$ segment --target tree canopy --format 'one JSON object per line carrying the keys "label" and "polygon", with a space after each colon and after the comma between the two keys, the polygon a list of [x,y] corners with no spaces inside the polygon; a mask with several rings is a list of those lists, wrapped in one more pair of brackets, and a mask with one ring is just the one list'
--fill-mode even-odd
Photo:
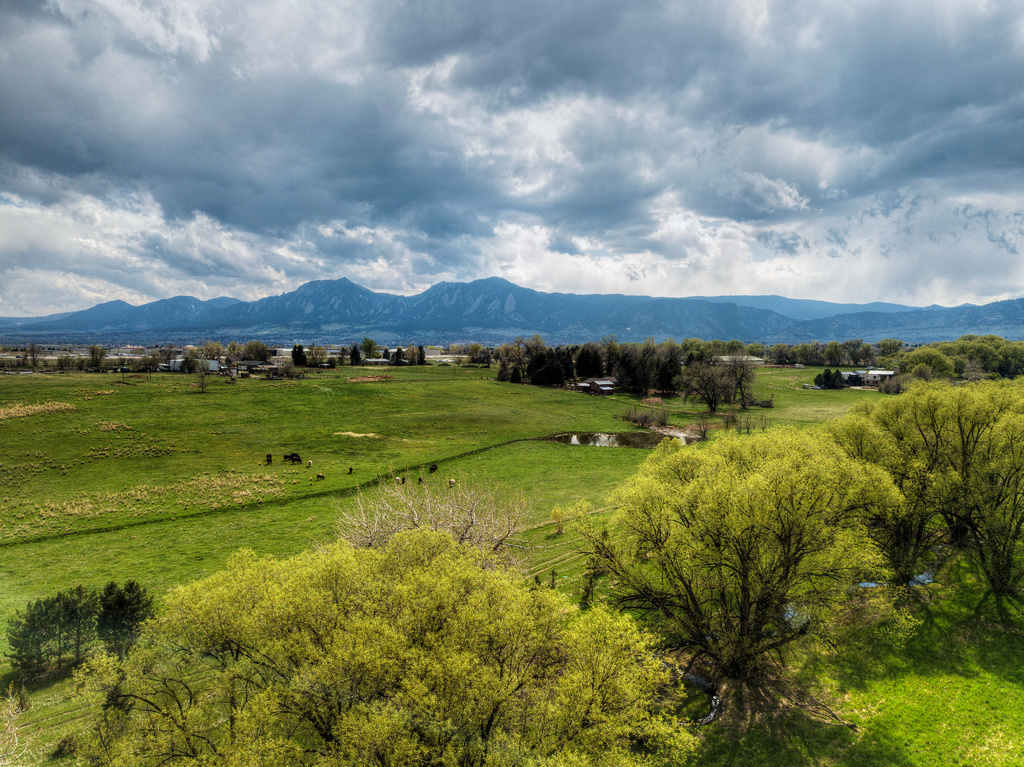
{"label": "tree canopy", "polygon": [[207,764],[244,765],[628,765],[673,763],[684,755],[691,738],[652,711],[666,672],[653,653],[653,640],[626,617],[601,608],[579,612],[554,590],[528,588],[519,572],[479,565],[475,551],[438,532],[403,532],[379,549],[355,549],[342,542],[280,562],[241,552],[224,572],[172,592],[161,615],[149,623],[137,649],[122,662],[108,655],[94,661],[85,682],[94,717],[90,733],[82,738],[81,755],[103,765]]}
{"label": "tree canopy", "polygon": [[866,614],[862,607],[871,596],[853,587],[876,571],[880,563],[866,535],[865,514],[896,501],[896,491],[880,469],[836,454],[827,440],[806,430],[798,433],[778,430],[771,434],[742,438],[724,435],[700,452],[665,441],[620,493],[622,537],[585,533],[598,565],[615,580],[609,594],[616,604],[645,613],[663,635],[715,678],[745,683],[771,677],[781,653],[796,641],[817,637],[834,641]]}
{"label": "tree canopy", "polygon": [[872,521],[873,533],[901,581],[920,570],[924,558],[941,538],[963,552],[976,566],[996,596],[1018,596],[1024,587],[1024,386],[1012,381],[991,381],[955,386],[944,384],[917,384],[899,396],[863,407],[829,427],[846,453],[884,468],[903,494],[900,503]]}

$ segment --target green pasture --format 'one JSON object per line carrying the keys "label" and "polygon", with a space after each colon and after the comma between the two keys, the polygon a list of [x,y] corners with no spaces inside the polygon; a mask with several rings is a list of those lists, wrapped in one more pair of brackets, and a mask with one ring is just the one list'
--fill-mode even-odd
{"label": "green pasture", "polygon": [[[643,449],[571,447],[537,439],[564,431],[631,431],[622,416],[630,406],[665,408],[671,426],[686,427],[705,409],[697,402],[664,396],[659,403],[619,394],[607,398],[494,382],[493,369],[427,366],[386,371],[343,368],[299,381],[213,380],[202,394],[191,376],[168,374],[139,377],[94,374],[0,376],[0,611],[6,618],[28,601],[80,583],[93,587],[134,577],[157,593],[220,569],[231,552],[243,547],[283,557],[330,539],[358,493],[367,493],[392,474],[443,485],[453,478],[520,490],[532,506],[525,530],[527,574],[577,594],[583,567],[571,521],[559,536],[550,518],[552,508],[587,500],[596,514],[612,516],[611,494],[647,456]],[[956,582],[931,585],[914,609],[924,622],[904,649],[882,636],[836,654],[806,659],[799,667],[859,729],[853,732],[784,713],[742,731],[706,727],[694,765],[1024,765],[1023,637],[973,610],[980,593],[962,572]],[[759,371],[754,396],[774,406],[741,411],[731,406],[711,420],[716,428],[755,428],[805,425],[843,414],[856,402],[881,396],[873,392],[804,390],[818,370],[771,369]],[[31,688],[25,729],[35,745],[34,764],[48,764],[54,742],[81,723],[70,680],[48,680]],[[285,465],[280,458],[294,450],[314,467]],[[384,374],[388,380],[352,380]]]}

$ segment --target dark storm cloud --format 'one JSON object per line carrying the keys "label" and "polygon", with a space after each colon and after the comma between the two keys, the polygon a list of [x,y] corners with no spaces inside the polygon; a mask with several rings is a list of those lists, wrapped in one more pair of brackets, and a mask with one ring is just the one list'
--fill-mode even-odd
{"label": "dark storm cloud", "polygon": [[[784,292],[845,300],[960,301],[1024,294],[1022,265],[991,258],[1003,274],[964,273],[970,259],[1019,253],[1024,121],[1024,12],[1013,2],[654,1],[342,0],[293,3],[282,0],[10,0],[0,17],[0,272],[2,313],[17,314],[21,294],[57,277],[84,285],[82,305],[105,291],[136,300],[175,293],[261,295],[316,277],[349,276],[371,287],[409,291],[440,280],[500,275],[546,290],[614,291],[628,280],[636,293]],[[830,278],[833,269],[880,271],[887,295],[871,294],[871,282]]]}

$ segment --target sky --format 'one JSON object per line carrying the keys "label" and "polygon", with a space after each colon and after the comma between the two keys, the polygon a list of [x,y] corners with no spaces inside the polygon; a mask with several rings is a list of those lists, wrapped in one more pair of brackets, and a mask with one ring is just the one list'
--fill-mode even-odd
{"label": "sky", "polygon": [[981,303],[1024,296],[1024,3],[998,0],[589,0],[3,0],[0,10],[0,316],[40,316],[118,299],[137,304],[173,296],[256,298],[287,292],[310,280],[346,278],[375,291],[414,295],[437,283],[497,276],[539,291],[667,296],[766,294],[844,302],[888,301],[912,305]]}

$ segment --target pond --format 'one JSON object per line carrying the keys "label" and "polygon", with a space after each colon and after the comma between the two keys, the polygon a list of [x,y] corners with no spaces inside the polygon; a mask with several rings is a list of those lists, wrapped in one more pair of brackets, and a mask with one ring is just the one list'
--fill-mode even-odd
{"label": "pond", "polygon": [[667,436],[654,432],[639,431],[641,432],[615,433],[600,433],[594,432],[557,434],[545,439],[562,444],[607,447],[626,447],[648,449],[654,449]]}

